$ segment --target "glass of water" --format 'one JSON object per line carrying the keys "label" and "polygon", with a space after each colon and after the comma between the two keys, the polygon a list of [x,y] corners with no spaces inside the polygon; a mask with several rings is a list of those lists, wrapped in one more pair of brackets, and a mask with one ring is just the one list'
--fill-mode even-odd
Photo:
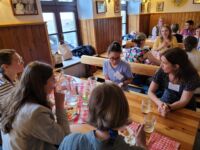
{"label": "glass of water", "polygon": [[141,109],[143,113],[147,113],[151,112],[151,100],[149,99],[142,99],[141,108]]}
{"label": "glass of water", "polygon": [[66,90],[65,93],[65,107],[67,110],[67,114],[68,120],[71,120],[75,118],[78,113],[78,95],[75,95],[71,93],[72,92]]}
{"label": "glass of water", "polygon": [[155,116],[149,113],[150,114],[146,114],[144,117],[144,131],[148,133],[152,133],[154,130],[156,122],[156,120]]}

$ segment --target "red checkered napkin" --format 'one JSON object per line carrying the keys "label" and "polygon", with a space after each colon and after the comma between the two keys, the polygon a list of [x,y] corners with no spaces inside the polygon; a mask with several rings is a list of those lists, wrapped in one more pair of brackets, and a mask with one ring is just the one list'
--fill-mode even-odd
{"label": "red checkered napkin", "polygon": [[127,126],[129,128],[135,133],[137,130],[140,124],[135,122],[132,122],[131,124]]}
{"label": "red checkered napkin", "polygon": [[82,124],[87,122],[88,114],[88,106],[86,105],[82,105],[82,100],[80,100],[78,106],[79,112],[77,116],[73,121],[74,124],[79,123],[77,124]]}
{"label": "red checkered napkin", "polygon": [[153,132],[150,136],[148,145],[148,149],[151,150],[178,150],[180,146],[180,143],[176,141],[171,139],[171,138],[165,136],[159,133]]}

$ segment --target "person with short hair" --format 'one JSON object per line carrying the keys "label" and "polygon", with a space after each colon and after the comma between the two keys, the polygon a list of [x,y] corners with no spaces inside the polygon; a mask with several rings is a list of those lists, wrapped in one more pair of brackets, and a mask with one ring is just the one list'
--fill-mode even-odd
{"label": "person with short hair", "polygon": [[[163,53],[161,56],[161,67],[154,76],[149,88],[148,95],[151,99],[158,107],[159,112],[165,114],[172,110],[175,110],[186,107],[195,111],[196,109],[196,103],[193,94],[196,88],[200,87],[200,79],[197,71],[194,67],[189,60],[187,55],[185,51],[180,48],[171,48]],[[161,97],[158,97],[156,94],[157,91],[162,89],[164,91]]]}
{"label": "person with short hair", "polygon": [[198,42],[197,46],[197,50],[200,51],[200,24],[196,29],[195,33],[195,37],[196,37]]}
{"label": "person with short hair", "polygon": [[146,54],[150,51],[148,47],[145,47],[145,45],[146,35],[143,33],[138,33],[134,39],[132,40],[135,44],[136,45],[132,48],[128,49],[127,50],[125,54],[125,57],[126,61],[130,62],[145,63],[146,58],[147,60],[147,56]]}
{"label": "person with short hair", "polygon": [[24,67],[24,63],[21,56],[13,49],[3,49],[1,50],[0,51],[0,106],[2,102],[3,104],[3,97],[9,93],[10,93],[13,88],[16,84],[18,80],[18,74],[22,72]]}
{"label": "person with short hair", "polygon": [[128,86],[132,81],[133,76],[130,67],[130,65],[126,62],[122,60],[121,61],[121,56],[122,50],[121,46],[118,42],[114,41],[115,42],[112,42],[108,48],[108,56],[109,60],[104,61],[103,66],[103,73],[105,77],[106,80],[109,80],[117,84],[117,85],[125,90],[127,90]]}
{"label": "person with short hair", "polygon": [[193,36],[195,32],[193,25],[194,27],[194,21],[192,20],[188,20],[185,22],[185,26],[184,29],[179,33],[182,34],[183,38],[183,39],[187,37],[188,36]]}
{"label": "person with short hair", "polygon": [[164,25],[164,20],[161,16],[158,20],[158,24],[157,25],[153,27],[152,32],[152,38],[150,39],[154,40],[158,37],[156,36],[159,36],[161,27]]}
{"label": "person with short hair", "polygon": [[[53,69],[50,65],[40,62],[36,61],[28,64],[25,69],[23,73],[19,82],[14,89],[6,98],[6,103],[3,104],[1,118],[1,126],[3,145],[3,149],[8,150],[30,150],[28,149],[37,150],[56,150],[55,145],[59,145],[64,137],[66,135],[70,132],[66,111],[64,108],[64,94],[58,92],[54,90],[56,85],[55,78],[53,73]],[[56,120],[52,112],[50,104],[48,100],[48,95],[54,91],[55,102]]]}
{"label": "person with short hair", "polygon": [[172,35],[176,37],[178,43],[182,43],[183,42],[182,38],[183,40],[183,36],[182,35],[177,33],[179,29],[179,24],[173,24],[171,25]]}
{"label": "person with short hair", "polygon": [[196,38],[192,36],[189,36],[185,38],[184,41],[184,46],[190,61],[191,61],[191,62],[197,70],[198,71],[200,71],[200,50],[199,52],[196,48],[198,43],[197,38]]}
{"label": "person with short hair", "polygon": [[135,38],[131,41],[133,42],[135,46],[131,48],[126,50],[125,55],[125,60],[129,62],[142,63],[158,65],[160,64],[160,61],[154,57],[150,51],[149,47],[146,47],[145,45],[146,35],[143,33],[138,33]]}
{"label": "person with short hair", "polygon": [[127,100],[123,91],[115,84],[108,83],[104,83],[94,88],[90,96],[88,105],[89,109],[88,123],[96,129],[85,134],[75,133],[66,136],[59,147],[59,150],[88,150],[123,150],[121,149],[128,150],[135,150],[146,149],[146,140],[145,134],[143,129],[144,125],[140,125],[140,126],[136,134],[136,146],[131,146],[125,143],[124,138],[118,134],[118,130],[123,130],[123,126],[127,125],[130,121],[129,116],[129,108]]}

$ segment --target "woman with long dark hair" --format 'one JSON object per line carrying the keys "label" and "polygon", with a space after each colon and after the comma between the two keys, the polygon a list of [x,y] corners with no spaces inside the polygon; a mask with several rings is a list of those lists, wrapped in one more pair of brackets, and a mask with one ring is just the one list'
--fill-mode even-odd
{"label": "woman with long dark hair", "polygon": [[[179,48],[173,48],[164,52],[161,56],[161,67],[158,71],[154,77],[149,89],[148,94],[152,101],[156,103],[160,112],[165,111],[166,114],[169,110],[174,110],[185,107],[194,110],[196,109],[195,101],[193,97],[193,93],[196,88],[200,86],[200,79],[197,71],[194,67],[189,60],[187,55],[185,51]],[[164,92],[162,96],[160,97],[159,98],[156,94],[156,90],[163,88]],[[164,110],[162,109],[165,108]]]}
{"label": "woman with long dark hair", "polygon": [[2,107],[1,126],[2,135],[3,143],[3,149],[10,150],[27,150],[31,149],[40,150],[51,150],[56,149],[53,145],[59,145],[64,136],[69,133],[69,127],[64,106],[64,94],[59,93],[55,91],[55,102],[57,122],[56,122],[47,99],[47,95],[53,91],[55,87],[55,80],[52,67],[50,65],[36,61],[28,64],[23,73],[19,82],[16,87],[8,96],[5,101]]}

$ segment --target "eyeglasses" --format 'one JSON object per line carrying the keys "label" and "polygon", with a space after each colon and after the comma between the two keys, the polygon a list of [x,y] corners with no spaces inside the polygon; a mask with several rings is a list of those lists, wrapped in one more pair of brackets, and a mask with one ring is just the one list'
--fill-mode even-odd
{"label": "eyeglasses", "polygon": [[113,57],[109,58],[111,61],[116,61],[120,60],[120,57]]}

